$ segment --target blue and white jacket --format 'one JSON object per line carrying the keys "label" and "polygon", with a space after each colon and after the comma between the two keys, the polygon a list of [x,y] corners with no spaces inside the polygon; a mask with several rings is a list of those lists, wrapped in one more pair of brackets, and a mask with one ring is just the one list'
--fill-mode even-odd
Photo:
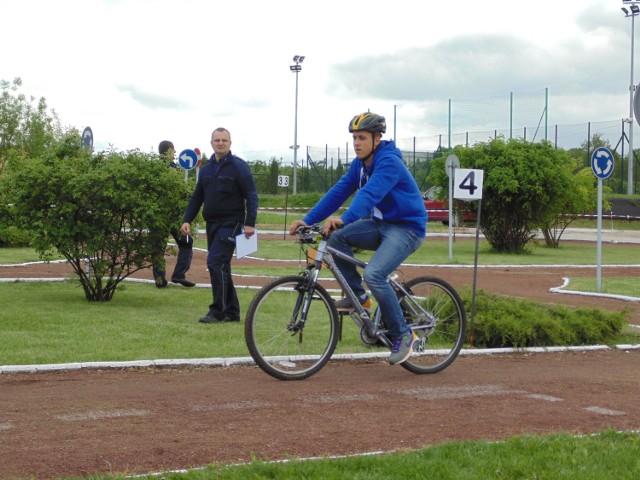
{"label": "blue and white jacket", "polygon": [[402,160],[402,154],[393,141],[383,140],[376,151],[368,169],[360,158],[355,158],[347,171],[341,178],[303,219],[304,223],[311,224],[321,222],[334,213],[353,193],[357,192],[348,208],[340,218],[346,226],[359,219],[371,217],[378,220],[405,226],[421,237],[425,236],[426,230],[427,214],[419,187]]}

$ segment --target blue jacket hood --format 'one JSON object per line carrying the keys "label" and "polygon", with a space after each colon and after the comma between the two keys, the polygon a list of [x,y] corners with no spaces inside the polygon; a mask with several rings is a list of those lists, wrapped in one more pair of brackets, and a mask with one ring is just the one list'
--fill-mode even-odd
{"label": "blue jacket hood", "polygon": [[368,169],[362,160],[355,158],[347,171],[339,181],[307,215],[303,220],[308,224],[320,222],[332,214],[355,192],[356,193],[351,204],[341,217],[344,223],[348,224],[362,218],[373,217],[388,222],[405,225],[419,235],[425,236],[427,215],[422,196],[417,184],[402,160],[402,154],[393,141],[383,140],[378,147]]}

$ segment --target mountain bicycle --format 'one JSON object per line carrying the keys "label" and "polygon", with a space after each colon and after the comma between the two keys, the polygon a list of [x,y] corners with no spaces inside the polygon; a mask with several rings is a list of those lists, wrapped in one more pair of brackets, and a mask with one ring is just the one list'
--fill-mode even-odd
{"label": "mountain bicycle", "polygon": [[[248,309],[245,324],[245,339],[252,358],[263,371],[279,380],[301,380],[316,374],[330,359],[342,334],[342,315],[338,313],[333,299],[327,289],[319,284],[320,272],[326,266],[356,308],[349,314],[359,328],[360,339],[365,346],[391,348],[392,344],[379,308],[375,309],[373,315],[362,306],[337,267],[334,258],[338,257],[365,269],[366,262],[343,254],[328,245],[328,237],[322,234],[322,224],[298,227],[296,232],[302,249],[309,260],[304,271],[299,274],[278,278],[262,288],[252,300]],[[443,370],[455,360],[465,340],[466,326],[466,314],[462,300],[454,288],[443,280],[425,275],[401,284],[394,273],[388,279],[397,296],[407,322],[418,338],[412,356],[400,365],[415,374],[432,374]]]}

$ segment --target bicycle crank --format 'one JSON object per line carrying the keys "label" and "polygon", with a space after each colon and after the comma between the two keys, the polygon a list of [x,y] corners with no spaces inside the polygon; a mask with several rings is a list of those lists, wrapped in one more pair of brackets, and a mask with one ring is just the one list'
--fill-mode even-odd
{"label": "bicycle crank", "polygon": [[384,346],[384,343],[377,336],[373,336],[368,332],[367,327],[363,325],[360,329],[360,338],[363,343],[368,346]]}

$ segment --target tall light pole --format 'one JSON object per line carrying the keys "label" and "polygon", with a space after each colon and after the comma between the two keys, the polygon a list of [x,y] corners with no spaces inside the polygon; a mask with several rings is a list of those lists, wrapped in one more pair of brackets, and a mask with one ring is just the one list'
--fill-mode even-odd
{"label": "tall light pole", "polygon": [[293,194],[297,194],[297,151],[299,147],[297,140],[297,129],[298,107],[298,74],[302,68],[301,64],[306,56],[295,55],[293,58],[293,62],[296,64],[290,66],[290,70],[295,73],[296,77],[295,98],[295,109],[294,132],[294,143],[292,147],[294,151],[293,168]]}
{"label": "tall light pole", "polygon": [[629,126],[628,180],[627,190],[627,194],[632,195],[634,190],[633,177],[634,151],[633,135],[634,117],[634,112],[633,108],[634,100],[634,38],[635,18],[640,12],[640,8],[637,0],[623,0],[623,4],[629,6],[630,11],[623,7],[622,10],[626,17],[631,17],[631,39],[630,80],[629,93],[630,91],[629,110],[629,116],[628,120]]}

